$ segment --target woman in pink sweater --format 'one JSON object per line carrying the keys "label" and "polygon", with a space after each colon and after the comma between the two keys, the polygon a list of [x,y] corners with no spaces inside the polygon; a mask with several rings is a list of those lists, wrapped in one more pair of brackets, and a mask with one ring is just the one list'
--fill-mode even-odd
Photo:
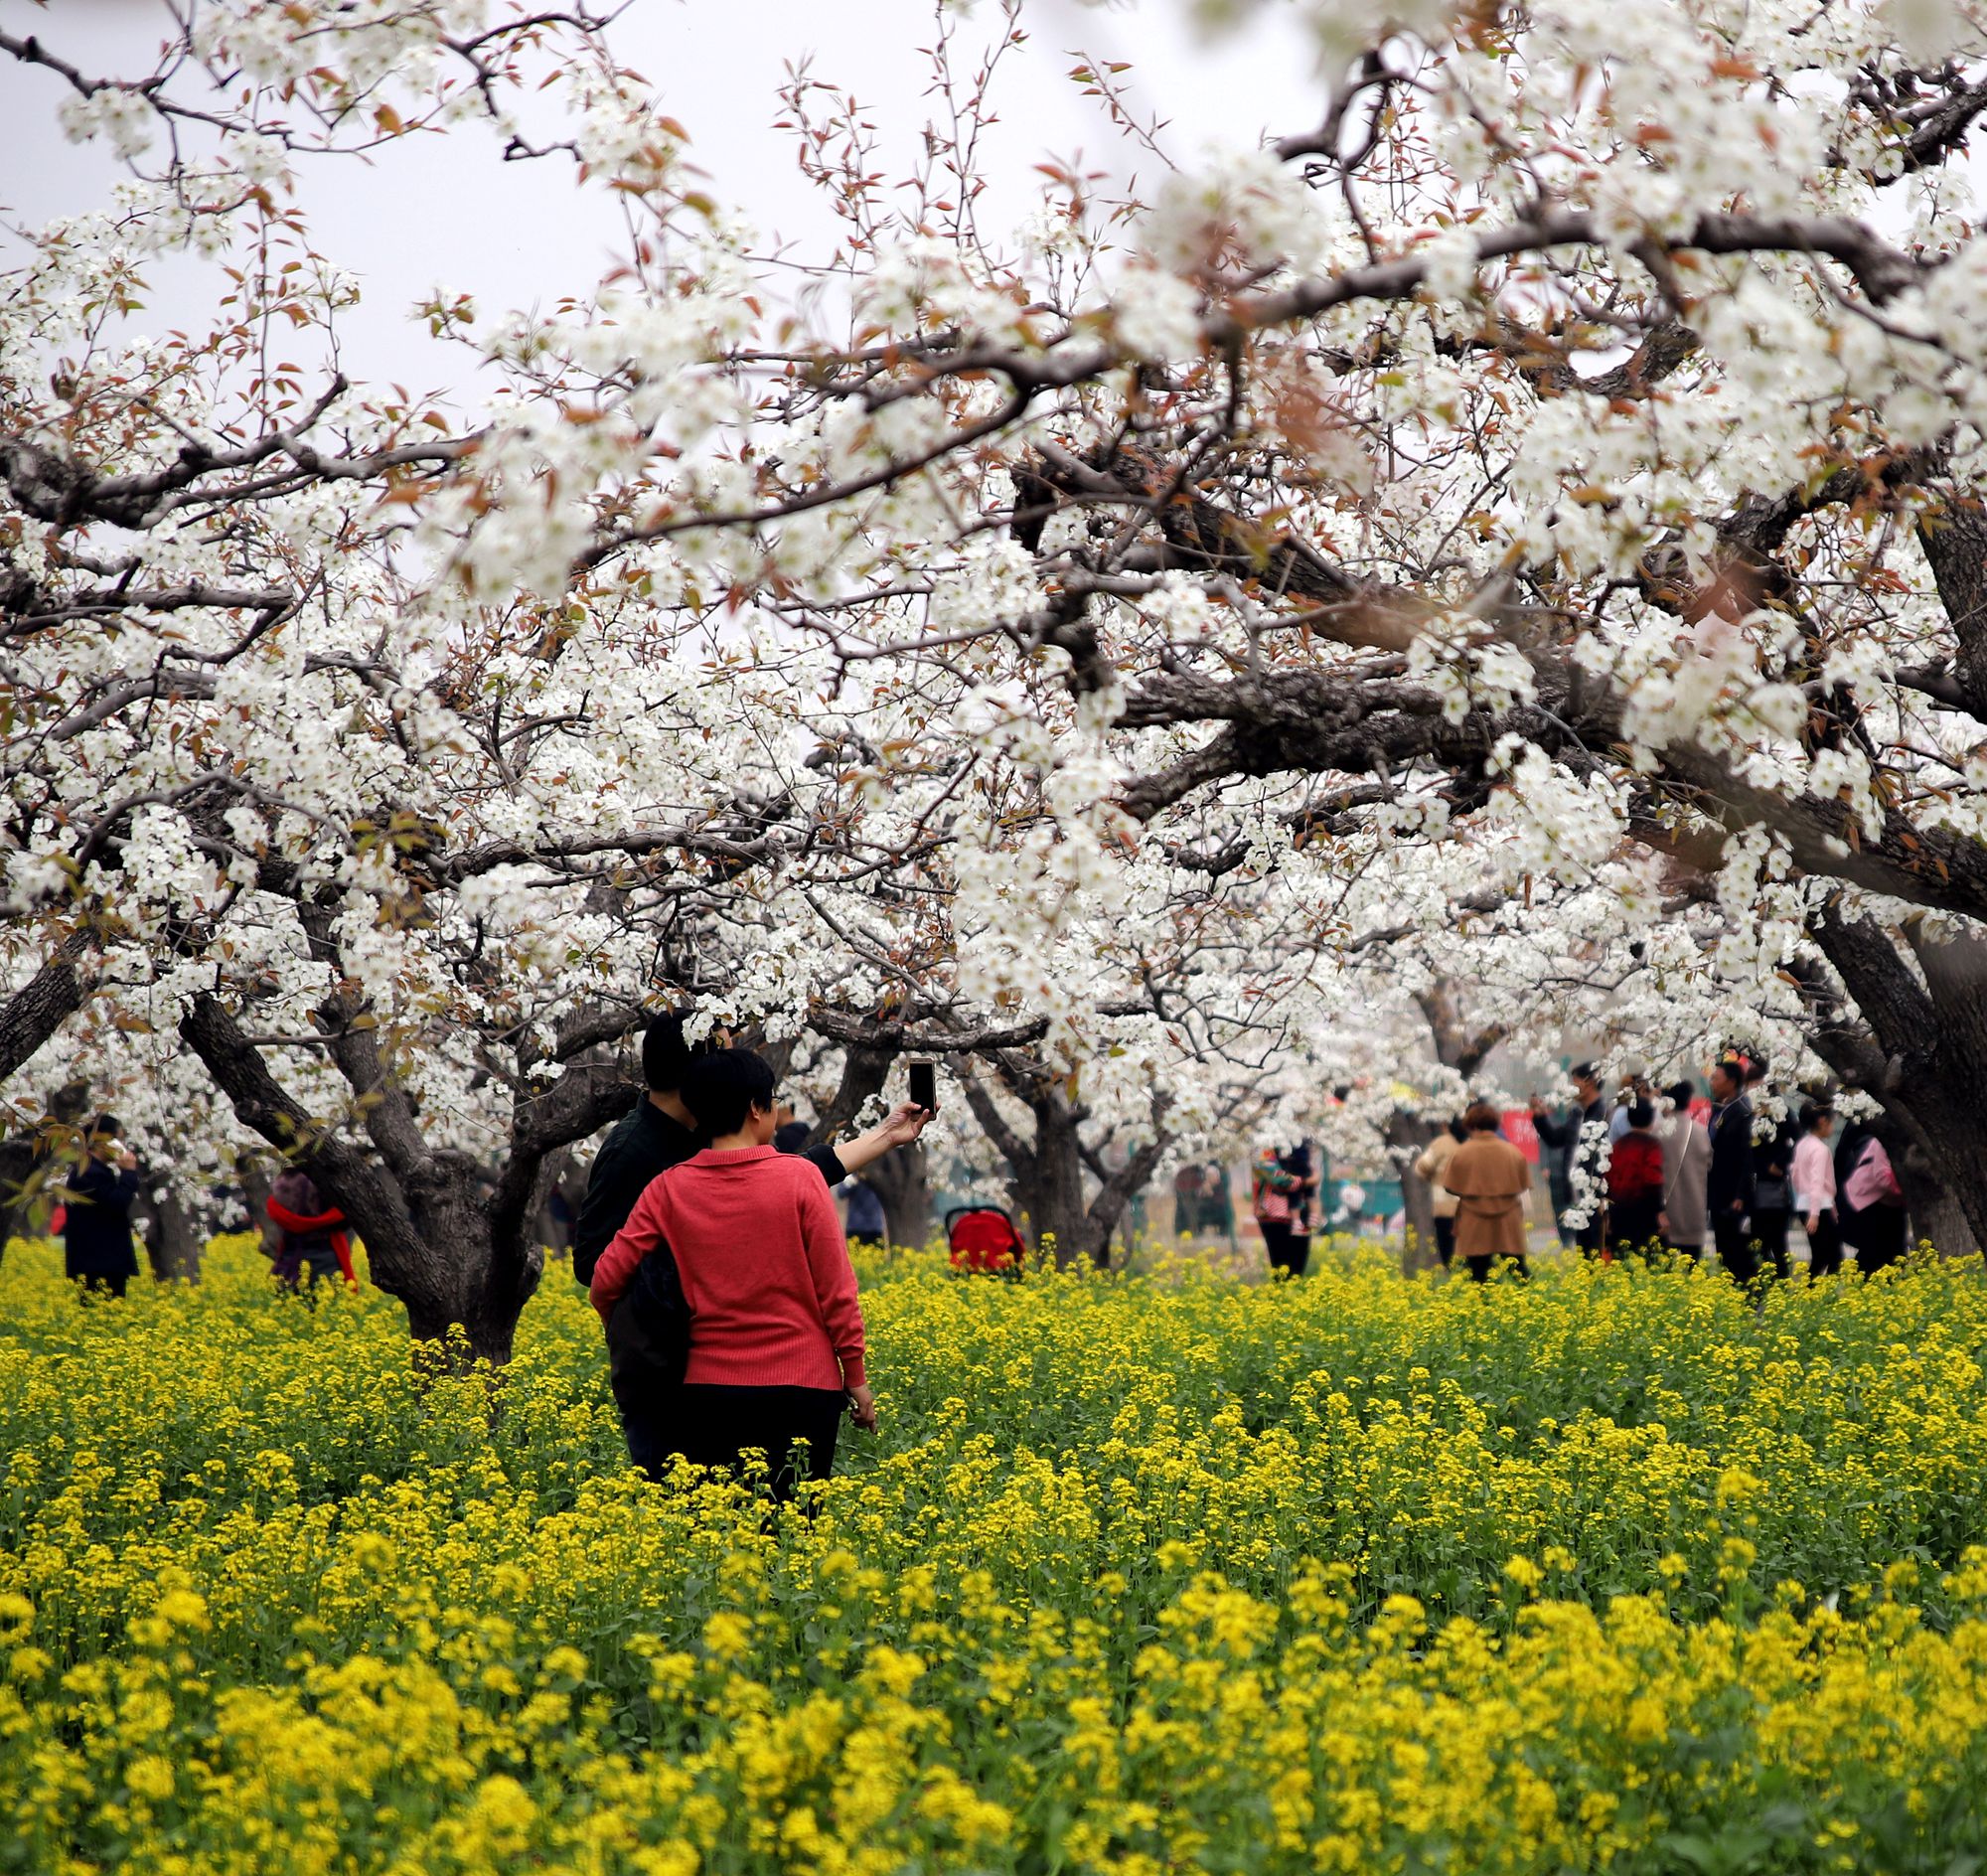
{"label": "woman in pink sweater", "polygon": [[775,1152],[776,1083],[770,1066],[749,1050],[728,1048],[694,1062],[681,1094],[712,1145],[653,1180],[596,1266],[589,1295],[605,1323],[646,1257],[665,1243],[673,1253],[690,1318],[688,1363],[674,1401],[658,1404],[665,1450],[705,1466],[736,1471],[751,1450],[766,1454],[776,1497],[788,1497],[798,1475],[790,1449],[807,1442],[806,1478],[828,1477],[844,1404],[859,1427],[873,1431],[877,1414],[864,1369],[864,1326],[840,1215],[822,1174],[805,1159]]}

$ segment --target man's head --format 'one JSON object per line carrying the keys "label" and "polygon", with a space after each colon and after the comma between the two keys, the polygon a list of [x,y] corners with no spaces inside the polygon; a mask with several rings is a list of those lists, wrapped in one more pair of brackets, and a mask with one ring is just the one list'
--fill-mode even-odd
{"label": "man's head", "polygon": [[118,1150],[121,1144],[122,1128],[118,1118],[107,1112],[96,1115],[88,1124],[86,1142],[88,1151],[99,1156],[106,1156]]}
{"label": "man's head", "polygon": [[1583,1105],[1589,1105],[1601,1098],[1602,1088],[1598,1064],[1591,1061],[1577,1063],[1569,1072],[1578,1098]]}
{"label": "man's head", "polygon": [[1667,1091],[1669,1099],[1678,1113],[1687,1113],[1696,1097],[1695,1083],[1685,1077],[1671,1086]]}
{"label": "man's head", "polygon": [[1653,1105],[1645,1099],[1638,1098],[1629,1105],[1627,1112],[1627,1121],[1631,1130],[1639,1131],[1646,1130],[1653,1126],[1655,1115]]}
{"label": "man's head", "polygon": [[1487,1102],[1478,1101],[1471,1104],[1462,1117],[1464,1128],[1471,1135],[1495,1135],[1499,1130],[1500,1118],[1496,1109]]}
{"label": "man's head", "polygon": [[1713,1100],[1722,1103],[1735,1099],[1743,1087],[1744,1066],[1736,1060],[1727,1058],[1712,1064],[1708,1078]]}
{"label": "man's head", "polygon": [[706,1134],[716,1139],[748,1134],[755,1145],[771,1144],[776,1126],[776,1079],[770,1065],[750,1049],[727,1048],[696,1056],[688,1064],[681,1089],[681,1098]]}
{"label": "man's head", "polygon": [[644,1077],[648,1089],[655,1094],[675,1094],[684,1087],[691,1061],[726,1045],[724,1033],[714,1030],[702,1040],[692,1043],[686,1039],[685,1026],[694,1013],[687,1006],[663,1013],[652,1021],[644,1035],[642,1054]]}

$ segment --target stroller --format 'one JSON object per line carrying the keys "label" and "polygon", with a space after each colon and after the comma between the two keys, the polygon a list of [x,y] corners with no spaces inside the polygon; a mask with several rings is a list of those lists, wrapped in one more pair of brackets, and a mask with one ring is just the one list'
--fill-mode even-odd
{"label": "stroller", "polygon": [[955,1207],[945,1215],[950,1262],[954,1270],[966,1274],[989,1274],[1019,1277],[1027,1248],[1011,1216],[1002,1208],[991,1204]]}

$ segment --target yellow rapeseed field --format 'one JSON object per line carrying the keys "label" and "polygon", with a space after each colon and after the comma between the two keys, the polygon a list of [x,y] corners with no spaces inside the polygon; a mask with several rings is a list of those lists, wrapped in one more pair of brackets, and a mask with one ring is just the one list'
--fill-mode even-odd
{"label": "yellow rapeseed field", "polygon": [[560,1269],[528,1311],[508,1375],[417,1384],[397,1309],[377,1294],[278,1301],[246,1243],[220,1245],[202,1287],[79,1307],[47,1245],[13,1245],[0,1279],[0,1870],[185,1873],[1084,1871],[1979,1871],[1987,1853],[1987,1281],[1976,1264],[1773,1292],[1758,1315],[1717,1278],[1577,1269],[1482,1293],[1344,1257],[1295,1288],[1192,1277],[957,1282],[917,1256],[866,1272],[880,1440],[845,1436],[842,1469],[812,1510],[772,1518],[737,1486],[656,1487],[627,1473],[592,1313]]}

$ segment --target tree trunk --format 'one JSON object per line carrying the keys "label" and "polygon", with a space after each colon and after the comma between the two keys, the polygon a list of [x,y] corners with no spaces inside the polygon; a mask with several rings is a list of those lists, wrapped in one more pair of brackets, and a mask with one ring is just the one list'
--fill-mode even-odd
{"label": "tree trunk", "polygon": [[1894,1158],[1894,1165],[1906,1196],[1911,1225],[1911,1243],[1928,1241],[1943,1258],[1960,1258],[1975,1254],[1980,1249],[1960,1203],[1942,1181],[1934,1176],[1914,1144],[1902,1158]]}
{"label": "tree trunk", "polygon": [[1108,1264],[1110,1232],[1116,1220],[1099,1221],[1085,1204],[1079,1119],[1067,1100],[1053,1092],[1045,1098],[1028,1103],[1037,1123],[1029,1176],[1017,1179],[1028,1221],[1038,1244],[1051,1238],[1056,1266],[1064,1269],[1086,1261],[1100,1268]]}
{"label": "tree trunk", "polygon": [[168,1183],[163,1196],[156,1199],[146,1192],[135,1212],[154,1281],[196,1283],[200,1280],[202,1241],[195,1217],[177,1191]]}
{"label": "tree trunk", "polygon": [[[524,1243],[526,1222],[535,1208],[544,1154],[515,1151],[496,1186],[469,1157],[449,1150],[415,1151],[391,1137],[378,1160],[341,1135],[322,1131],[279,1085],[229,1011],[213,997],[200,997],[184,1018],[181,1029],[244,1124],[307,1170],[323,1195],[340,1209],[367,1245],[373,1283],[402,1302],[416,1342],[441,1345],[459,1328],[470,1359],[508,1362],[519,1316],[542,1274],[542,1252]],[[576,1139],[589,1112],[568,1117]]]}
{"label": "tree trunk", "polygon": [[890,1150],[860,1174],[876,1192],[884,1208],[887,1234],[891,1244],[923,1246],[933,1231],[927,1162],[923,1148],[915,1143]]}
{"label": "tree trunk", "polygon": [[[1987,940],[1974,931],[1934,936],[1911,920],[1896,934],[1867,917],[1849,917],[1832,904],[1818,912],[1810,929],[1855,1002],[1853,1015],[1836,1000],[1816,1028],[1815,1047],[1848,1085],[1865,1089],[1882,1103],[1891,1128],[1881,1130],[1919,1232],[1941,1228],[1956,1209],[1973,1248],[1987,1247],[1987,1164],[1980,1117],[1987,1116]],[[1901,943],[1911,946],[1919,973],[1908,965]],[[1932,1239],[1943,1254],[1959,1254],[1962,1248]]]}
{"label": "tree trunk", "polygon": [[1429,1182],[1414,1172],[1413,1161],[1441,1130],[1437,1123],[1397,1108],[1390,1117],[1383,1139],[1400,1170],[1406,1222],[1403,1250],[1403,1272],[1410,1276],[1439,1265],[1435,1229],[1434,1192]]}

